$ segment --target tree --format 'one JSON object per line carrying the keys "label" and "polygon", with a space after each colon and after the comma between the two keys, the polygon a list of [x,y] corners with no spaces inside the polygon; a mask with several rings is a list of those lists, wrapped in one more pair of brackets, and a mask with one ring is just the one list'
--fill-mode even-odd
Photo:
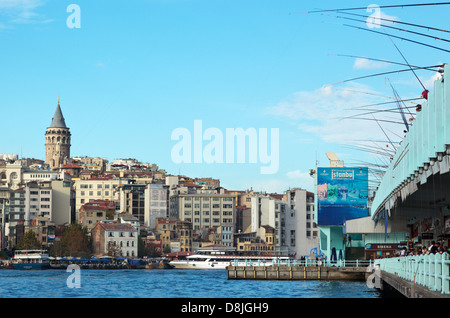
{"label": "tree", "polygon": [[107,250],[106,252],[108,256],[116,257],[120,257],[121,255],[121,249],[119,245],[114,243],[116,243],[117,242],[113,242],[109,241],[107,246]]}
{"label": "tree", "polygon": [[89,240],[87,234],[87,229],[78,224],[73,224],[64,231],[62,235],[61,242],[63,253],[67,256],[86,256],[89,252]]}
{"label": "tree", "polygon": [[36,239],[36,235],[34,231],[31,230],[26,232],[21,240],[20,240],[16,246],[16,249],[21,250],[41,249],[41,244],[37,238]]}
{"label": "tree", "polygon": [[144,256],[148,256],[147,253],[145,243],[140,235],[139,234],[137,242],[138,244],[138,257],[141,258]]}
{"label": "tree", "polygon": [[167,254],[171,252],[171,249],[169,245],[166,245],[163,249],[163,253]]}

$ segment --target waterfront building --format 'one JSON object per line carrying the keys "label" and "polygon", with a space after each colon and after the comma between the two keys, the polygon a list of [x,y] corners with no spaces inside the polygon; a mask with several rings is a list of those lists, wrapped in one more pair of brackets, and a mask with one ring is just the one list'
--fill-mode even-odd
{"label": "waterfront building", "polygon": [[259,236],[257,232],[247,232],[243,233],[235,234],[235,243],[236,249],[239,254],[248,255],[275,255],[275,229],[270,226],[266,225],[261,227],[259,234]]}
{"label": "waterfront building", "polygon": [[137,257],[138,253],[138,233],[136,229],[129,224],[123,224],[107,222],[98,222],[92,230],[91,234],[93,253],[99,255],[121,256],[126,257]]}
{"label": "waterfront building", "polygon": [[286,242],[289,250],[289,254],[301,256],[310,255],[312,249],[317,248],[318,250],[320,243],[319,230],[315,221],[314,200],[314,195],[315,194],[300,188],[293,188],[285,192],[283,199],[284,202],[288,203],[290,207],[288,213],[286,213],[286,230],[287,238]]}
{"label": "waterfront building", "polygon": [[46,157],[45,162],[52,168],[58,167],[68,162],[70,157],[71,137],[70,129],[66,125],[65,120],[63,116],[58,97],[58,104],[50,126],[47,129],[45,135],[45,139]]}
{"label": "waterfront building", "polygon": [[251,221],[250,232],[256,232],[258,237],[265,237],[261,226],[269,226],[275,229],[274,243],[275,251],[278,255],[288,255],[288,249],[286,241],[286,214],[290,213],[290,207],[288,203],[276,198],[272,195],[265,195],[257,194],[251,198]]}
{"label": "waterfront building", "polygon": [[235,231],[235,225],[236,201],[234,195],[222,194],[216,193],[200,193],[211,191],[204,190],[200,192],[179,194],[170,197],[170,201],[169,216],[173,218],[179,218],[180,220],[192,222],[193,227],[193,231],[199,234],[206,233],[209,228],[221,228],[219,233],[223,233],[223,240],[222,244],[227,244],[231,245],[233,240],[231,236]]}
{"label": "waterfront building", "polygon": [[[347,259],[376,259],[380,258],[398,256],[403,248],[408,246],[410,234],[400,222],[391,222],[385,227],[384,223],[379,223],[374,225],[370,216],[367,217],[345,221],[346,244],[345,253]],[[430,237],[434,240],[434,235]]]}
{"label": "waterfront building", "polygon": [[36,182],[36,181],[25,183],[21,188],[10,190],[10,199],[8,203],[8,213],[5,219],[5,228],[8,228],[9,247],[15,246],[21,239],[23,235],[25,226],[29,226],[33,219],[40,217],[46,217],[52,222],[57,225],[67,225],[73,223],[74,216],[73,201],[73,194],[70,182],[62,180],[54,180],[50,181]]}

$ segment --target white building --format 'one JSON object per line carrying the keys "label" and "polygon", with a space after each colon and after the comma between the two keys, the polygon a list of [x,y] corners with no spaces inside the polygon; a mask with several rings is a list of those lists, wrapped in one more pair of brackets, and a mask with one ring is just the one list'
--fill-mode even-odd
{"label": "white building", "polygon": [[286,191],[283,199],[289,206],[289,213],[286,213],[286,230],[287,238],[286,242],[288,246],[290,254],[296,254],[298,258],[300,256],[310,255],[312,250],[315,248],[319,249],[320,240],[318,227],[314,220],[314,194],[303,189],[297,188]]}
{"label": "white building", "polygon": [[156,218],[168,216],[168,186],[161,184],[147,184],[145,189],[144,196],[144,225],[145,225],[151,228],[156,228]]}
{"label": "white building", "polygon": [[289,209],[289,205],[281,200],[275,198],[268,195],[256,195],[251,198],[251,232],[256,232],[258,237],[265,237],[261,231],[261,227],[267,225],[275,229],[275,251],[280,254],[287,254],[286,237],[286,214],[290,213]]}
{"label": "white building", "polygon": [[108,255],[112,251],[120,250],[119,251],[120,256],[127,257],[138,257],[138,232],[134,227],[129,224],[124,224],[105,222],[98,222],[91,232],[93,243],[93,248],[94,254]]}

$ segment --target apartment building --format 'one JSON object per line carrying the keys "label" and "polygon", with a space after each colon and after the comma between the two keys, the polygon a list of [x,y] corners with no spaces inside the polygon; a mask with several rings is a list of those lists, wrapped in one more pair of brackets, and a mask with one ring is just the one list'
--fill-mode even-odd
{"label": "apartment building", "polygon": [[257,194],[251,197],[251,232],[256,232],[258,237],[262,238],[265,237],[265,225],[274,228],[274,252],[278,255],[287,255],[288,252],[286,242],[286,215],[290,212],[290,208],[288,204],[270,195],[265,195]]}
{"label": "apartment building", "polygon": [[74,186],[75,187],[76,195],[75,209],[77,214],[76,219],[79,223],[79,218],[78,213],[81,206],[92,201],[101,200],[107,200],[112,201],[119,202],[119,196],[118,187],[122,185],[128,183],[128,179],[116,178],[110,176],[106,177],[101,177],[93,178],[85,180],[77,180]]}
{"label": "apartment building", "polygon": [[315,222],[314,199],[314,194],[303,189],[297,188],[286,191],[285,192],[283,199],[290,207],[289,211],[286,215],[286,225],[287,241],[286,239],[290,254],[303,255],[310,255],[312,249],[319,247],[320,240],[319,235],[319,230]]}
{"label": "apartment building", "polygon": [[144,193],[144,225],[152,228],[156,228],[156,218],[168,216],[169,202],[168,200],[169,196],[169,186],[162,184],[147,184]]}
{"label": "apartment building", "polygon": [[105,222],[98,222],[92,230],[91,232],[92,242],[92,246],[94,254],[105,255],[129,257],[138,257],[138,239],[137,230],[129,224],[122,224],[115,222]]}
{"label": "apartment building", "polygon": [[92,230],[98,222],[109,219],[113,219],[115,212],[115,204],[113,201],[103,200],[96,200],[85,204],[80,208],[79,213],[79,222],[82,226],[87,228],[88,232]]}
{"label": "apartment building", "polygon": [[231,246],[233,241],[232,236],[234,232],[235,224],[236,200],[234,195],[211,193],[191,193],[189,194],[178,194],[170,197],[169,212],[169,216],[173,218],[177,218],[181,220],[191,222],[193,226],[193,231],[199,234],[206,233],[209,228],[220,228],[223,240],[222,244]]}

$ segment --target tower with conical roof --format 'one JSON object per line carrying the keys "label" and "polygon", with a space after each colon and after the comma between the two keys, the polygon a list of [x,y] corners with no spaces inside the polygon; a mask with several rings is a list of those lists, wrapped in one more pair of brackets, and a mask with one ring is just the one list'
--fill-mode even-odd
{"label": "tower with conical roof", "polygon": [[60,167],[62,165],[70,158],[71,134],[69,129],[66,125],[65,120],[62,113],[60,105],[59,96],[58,98],[58,104],[50,126],[47,129],[45,135],[46,163],[50,165],[50,168]]}

